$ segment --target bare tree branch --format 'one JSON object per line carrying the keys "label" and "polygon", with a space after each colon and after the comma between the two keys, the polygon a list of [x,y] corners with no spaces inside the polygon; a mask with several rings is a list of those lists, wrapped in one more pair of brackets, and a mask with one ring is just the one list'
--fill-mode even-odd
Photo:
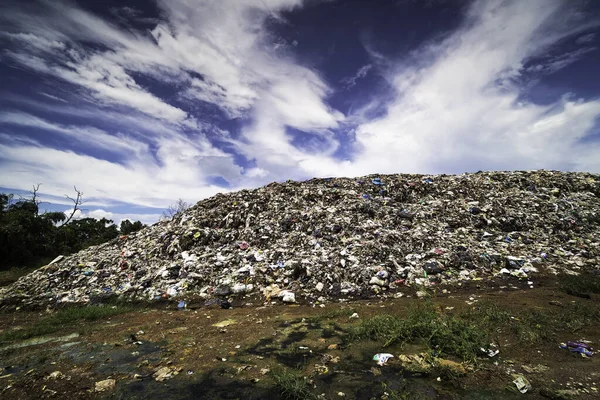
{"label": "bare tree branch", "polygon": [[74,186],[74,189],[77,194],[76,198],[71,197],[65,194],[65,197],[70,200],[74,203],[74,207],[73,210],[70,215],[66,220],[61,226],[66,225],[74,216],[77,211],[77,210],[81,210],[80,206],[83,204],[83,193],[80,191]]}
{"label": "bare tree branch", "polygon": [[180,214],[186,210],[191,206],[181,198],[179,199],[178,199],[176,203],[169,206],[163,213],[160,219],[161,220],[169,220]]}
{"label": "bare tree branch", "polygon": [[32,196],[32,202],[37,205],[41,204],[42,202],[38,200],[37,199],[37,194],[41,185],[41,183],[36,184],[38,185],[33,185],[33,188],[31,192],[30,192]]}

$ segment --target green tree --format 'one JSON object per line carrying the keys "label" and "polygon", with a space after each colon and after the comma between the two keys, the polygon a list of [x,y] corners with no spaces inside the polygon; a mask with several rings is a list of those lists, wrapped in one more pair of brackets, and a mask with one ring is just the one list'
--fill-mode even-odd
{"label": "green tree", "polygon": [[[38,266],[61,254],[66,255],[83,249],[89,246],[100,244],[115,238],[119,235],[119,231],[113,221],[105,218],[98,220],[92,218],[74,219],[76,212],[83,201],[82,193],[75,188],[77,198],[66,197],[73,201],[74,207],[68,216],[62,212],[39,212],[39,202],[37,198],[38,185],[33,187],[32,198],[14,201],[14,196],[10,194],[0,194],[0,270],[24,266]],[[132,223],[128,220],[125,226],[120,226],[128,233],[141,229],[144,225],[139,221]]]}
{"label": "green tree", "polygon": [[119,230],[121,234],[126,235],[140,230],[146,226],[140,221],[136,221],[132,223],[130,220],[123,220],[121,222]]}

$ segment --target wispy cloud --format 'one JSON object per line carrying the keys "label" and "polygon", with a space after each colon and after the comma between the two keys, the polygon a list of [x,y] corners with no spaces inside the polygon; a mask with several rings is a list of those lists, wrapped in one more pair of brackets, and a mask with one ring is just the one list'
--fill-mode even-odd
{"label": "wispy cloud", "polygon": [[[520,87],[516,83],[526,60],[539,55],[561,40],[589,27],[598,20],[577,21],[577,13],[557,1],[533,0],[528,2],[508,1],[481,1],[473,3],[465,26],[442,41],[422,48],[420,59],[424,65],[399,65],[392,81],[397,94],[395,99],[386,105],[387,113],[383,118],[366,121],[357,128],[356,144],[361,150],[357,158],[345,170],[351,173],[407,171],[452,172],[482,169],[523,169],[544,168],[598,170],[599,165],[591,155],[600,153],[598,143],[582,145],[579,140],[590,133],[600,112],[600,100],[584,101],[566,97],[550,105],[538,105],[520,98]],[[542,68],[555,70],[566,65],[580,54],[575,53],[554,59]]]}
{"label": "wispy cloud", "polygon": [[[42,182],[48,195],[61,196],[75,184],[99,203],[123,202],[150,207],[165,207],[178,198],[192,202],[221,191],[257,186],[273,180],[330,175],[359,175],[378,172],[459,172],[464,170],[542,168],[600,170],[599,142],[582,142],[593,130],[600,111],[600,100],[581,100],[568,94],[550,104],[538,105],[522,96],[527,80],[558,71],[589,54],[595,36],[588,31],[599,22],[580,12],[570,3],[557,0],[473,1],[460,28],[398,59],[366,45],[372,60],[342,81],[328,82],[317,68],[298,62],[295,46],[281,46],[281,38],[269,31],[269,24],[285,22],[281,14],[303,7],[303,0],[274,0],[212,1],[160,0],[161,20],[146,19],[140,10],[124,7],[113,9],[117,24],[63,1],[39,1],[36,7],[12,0],[0,17],[3,61],[61,83],[69,98],[45,89],[34,99],[7,94],[2,101],[28,111],[5,111],[0,114],[0,166],[0,186],[26,190],[34,182]],[[368,93],[372,100],[345,116],[329,102],[336,90],[346,91],[375,69],[390,84],[387,93]],[[67,139],[70,144],[61,149],[20,134],[24,128]],[[240,119],[239,131],[228,131],[214,124],[219,120]],[[568,38],[581,46],[565,52],[557,46]],[[148,25],[144,30],[123,27],[132,20]],[[96,216],[114,213],[108,206],[92,215]],[[121,156],[117,162],[94,150]],[[216,186],[214,177],[227,181],[227,188]]]}
{"label": "wispy cloud", "polygon": [[366,77],[372,67],[372,64],[367,64],[358,69],[355,75],[351,77],[343,79],[342,82],[345,86],[347,88],[351,88],[356,85],[356,82],[360,79]]}

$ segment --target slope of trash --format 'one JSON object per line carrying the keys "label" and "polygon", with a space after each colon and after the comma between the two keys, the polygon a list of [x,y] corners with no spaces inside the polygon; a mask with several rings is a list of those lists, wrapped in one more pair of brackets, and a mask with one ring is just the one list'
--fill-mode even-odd
{"label": "slope of trash", "polygon": [[169,221],[163,221],[140,231],[56,260],[0,290],[1,303],[16,305],[50,305],[60,303],[85,303],[107,296],[139,300],[200,298],[204,299],[254,295],[285,302],[363,296],[396,296],[403,287],[439,287],[497,276],[508,276],[528,280],[536,276],[560,273],[576,273],[600,268],[600,176],[596,174],[534,171],[530,172],[485,172],[457,175],[375,175],[352,179],[348,178],[313,179],[303,182],[273,183],[257,189],[217,195],[202,201]]}

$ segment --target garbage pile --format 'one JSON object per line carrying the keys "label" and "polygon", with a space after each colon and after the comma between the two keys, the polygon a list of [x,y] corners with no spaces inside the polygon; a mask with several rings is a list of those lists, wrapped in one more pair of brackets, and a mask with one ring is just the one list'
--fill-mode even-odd
{"label": "garbage pile", "polygon": [[530,280],[532,276],[566,272],[573,273],[600,268],[600,176],[596,174],[535,171],[531,172],[484,172],[456,175],[375,175],[358,178],[332,178],[270,184],[260,188],[218,195],[202,201],[168,221],[162,221],[140,231],[56,260],[0,290],[2,304],[28,304],[87,303],[98,297],[115,295],[121,298],[142,300],[163,299],[181,300],[195,296],[204,299],[224,299],[252,294],[270,301],[297,302],[361,296],[392,296],[405,286],[418,287],[454,285],[461,282],[501,276]]}

